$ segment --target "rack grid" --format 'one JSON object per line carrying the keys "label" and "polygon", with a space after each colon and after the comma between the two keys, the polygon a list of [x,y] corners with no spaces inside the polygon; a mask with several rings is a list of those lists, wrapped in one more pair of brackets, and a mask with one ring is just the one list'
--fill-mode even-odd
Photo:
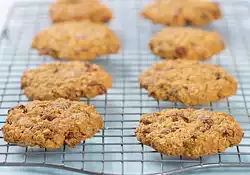
{"label": "rack grid", "polygon": [[[225,100],[205,105],[194,107],[198,109],[205,109],[213,111],[222,111],[234,116],[244,130],[244,138],[239,146],[227,149],[225,152],[212,156],[201,157],[197,159],[191,159],[183,157],[170,157],[162,155],[150,148],[139,143],[135,138],[134,131],[142,114],[161,110],[165,108],[188,108],[180,103],[158,102],[148,96],[146,91],[138,87],[138,74],[155,62],[161,60],[149,52],[147,44],[150,37],[163,27],[159,25],[155,25],[139,16],[140,10],[149,0],[105,0],[114,11],[114,19],[108,24],[121,39],[122,47],[119,54],[101,57],[92,62],[102,66],[113,76],[113,88],[109,90],[108,94],[100,96],[90,100],[81,99],[89,104],[94,105],[98,112],[103,116],[105,124],[103,128],[95,137],[84,142],[72,149],[65,146],[59,149],[44,149],[18,146],[4,142],[0,130],[0,166],[37,166],[58,168],[88,174],[172,174],[211,167],[250,167],[250,75],[250,61],[249,56],[250,37],[247,33],[250,29],[250,20],[249,3],[241,1],[222,1],[221,6],[223,18],[209,25],[205,29],[215,30],[222,35],[226,43],[226,50],[207,62],[219,65],[232,74],[238,81],[238,90],[236,95]],[[55,61],[52,57],[44,56],[39,56],[36,51],[30,48],[32,37],[39,31],[51,25],[47,15],[49,2],[16,3],[10,12],[4,29],[0,39],[0,128],[3,124],[9,108],[28,101],[20,88],[20,78],[24,70],[32,68],[42,64]]]}

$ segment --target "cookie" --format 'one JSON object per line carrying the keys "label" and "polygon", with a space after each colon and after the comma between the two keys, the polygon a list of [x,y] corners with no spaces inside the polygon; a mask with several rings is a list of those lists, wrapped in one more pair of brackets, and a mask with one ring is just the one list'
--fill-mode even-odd
{"label": "cookie", "polygon": [[157,100],[167,100],[173,102],[181,102],[187,105],[191,105],[193,106],[201,104],[207,104],[210,102],[218,101],[227,97],[231,96],[235,94],[237,90],[237,81],[230,75],[223,70],[223,69],[211,64],[207,64],[194,60],[190,60],[178,59],[176,60],[168,60],[161,62],[156,63],[151,67],[147,69],[139,75],[139,81],[140,87],[148,90],[148,94],[153,97]]}
{"label": "cookie", "polygon": [[96,0],[61,0],[51,5],[49,11],[49,15],[53,23],[63,22],[68,21],[78,21],[87,19],[92,21],[95,22],[107,22],[111,20],[112,18],[112,13],[110,9],[105,5]]}
{"label": "cookie", "polygon": [[88,106],[86,103],[73,101],[62,99],[58,99],[55,101],[36,101],[30,102],[25,105],[20,105],[13,108],[9,110],[5,125],[2,128],[3,136],[5,141],[9,143],[13,143],[22,146],[38,146],[42,148],[57,148],[61,147],[65,143],[70,147],[74,147],[82,141],[87,139],[93,137],[95,133],[99,131],[103,127],[103,122],[102,118],[95,110],[93,106]]}
{"label": "cookie", "polygon": [[99,0],[56,0],[56,3],[61,3],[72,4],[81,3],[87,1],[96,1],[96,2]]}
{"label": "cookie", "polygon": [[21,81],[21,86],[24,90],[24,94],[30,99],[35,100],[54,100],[60,98],[75,100],[79,100],[80,97],[90,98],[107,93],[108,88],[112,87],[112,77],[107,73],[100,67],[94,64],[87,62],[74,61],[70,62],[58,62],[47,64],[42,65],[37,68],[29,70],[25,70],[22,76]]}
{"label": "cookie", "polygon": [[152,37],[149,43],[149,47],[153,53],[164,59],[171,59],[182,58],[196,60],[200,59],[201,60],[205,60],[209,59],[216,54],[220,53],[224,48],[224,44],[223,40],[217,32],[209,31],[205,31],[200,29],[196,29],[187,27],[169,27],[162,30]]}
{"label": "cookie", "polygon": [[198,26],[202,26],[220,18],[221,17],[221,13],[218,4],[214,2],[210,2],[201,0],[154,0],[154,1],[142,9],[141,13],[145,18],[150,20],[154,22],[155,23],[172,26],[183,26],[188,24]]}
{"label": "cookie", "polygon": [[88,21],[74,22],[68,22],[55,24],[49,28],[42,31],[37,34],[34,38],[32,42],[32,47],[39,50],[40,54],[45,55],[49,55],[60,59],[83,60],[90,59],[94,59],[98,56],[115,53],[119,51],[120,46],[120,42],[117,36],[108,28],[103,24],[99,23],[95,23]]}
{"label": "cookie", "polygon": [[166,109],[159,112],[144,115],[140,118],[139,125],[135,133],[137,138],[140,142],[153,148],[159,152],[171,156],[183,156],[197,158],[201,156],[212,155],[218,152],[223,152],[226,148],[234,146],[239,144],[243,136],[242,130],[233,118],[224,113],[218,112],[212,112],[204,110],[184,109]]}

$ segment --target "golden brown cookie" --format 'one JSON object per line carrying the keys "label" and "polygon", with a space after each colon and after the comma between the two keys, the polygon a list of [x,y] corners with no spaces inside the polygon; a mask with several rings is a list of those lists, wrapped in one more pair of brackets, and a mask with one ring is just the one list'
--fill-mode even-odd
{"label": "golden brown cookie", "polygon": [[86,20],[86,19],[90,20],[94,22],[107,22],[112,19],[112,13],[110,9],[105,5],[96,0],[60,0],[50,6],[49,13],[49,15],[53,23],[69,21],[75,21]]}
{"label": "golden brown cookie", "polygon": [[81,3],[87,1],[99,1],[97,0],[56,0],[56,3],[63,3],[72,4]]}
{"label": "golden brown cookie", "polygon": [[119,51],[120,46],[120,42],[117,36],[108,28],[103,24],[99,23],[95,23],[88,21],[83,21],[79,22],[67,22],[63,23],[55,24],[51,27],[40,32],[35,36],[32,42],[32,47],[38,49],[40,52],[40,54],[52,56],[56,58],[63,59],[79,60],[94,59],[98,56],[115,53]]}
{"label": "golden brown cookie", "polygon": [[224,49],[224,44],[223,40],[217,32],[207,31],[186,27],[169,27],[162,30],[152,37],[149,43],[149,46],[152,52],[162,58],[167,59],[172,59],[181,58],[197,60],[205,60],[210,59],[213,55],[217,54]]}
{"label": "golden brown cookie", "polygon": [[235,94],[237,90],[237,81],[230,75],[223,70],[223,69],[211,64],[207,64],[193,60],[176,59],[178,60],[170,60],[159,62],[155,64],[151,67],[147,69],[139,75],[139,81],[140,87],[148,90],[148,94],[158,100],[167,100],[173,102],[181,102],[187,105],[191,105],[193,106],[201,104],[207,104],[210,102],[218,101],[227,97],[231,96]]}
{"label": "golden brown cookie", "polygon": [[73,61],[71,62],[57,62],[49,64],[44,64],[37,68],[29,70],[25,70],[22,76],[21,81],[21,86],[24,90],[24,94],[30,99],[35,100],[54,100],[58,98],[77,100],[81,97],[92,98],[98,95],[106,94],[108,89],[112,86],[112,77],[107,73],[100,67],[94,64],[87,62]]}
{"label": "golden brown cookie", "polygon": [[138,140],[144,144],[150,146],[159,152],[171,156],[185,156],[195,158],[202,156],[211,155],[225,151],[225,149],[239,144],[243,136],[242,130],[233,118],[224,113],[218,112],[212,112],[203,110],[185,109],[166,109],[159,112],[144,115],[140,118],[139,125],[135,133]]}
{"label": "golden brown cookie", "polygon": [[103,121],[101,117],[95,110],[93,106],[88,106],[86,103],[80,102],[71,101],[63,99],[59,99],[55,101],[36,101],[30,102],[25,105],[20,105],[13,108],[9,110],[5,125],[2,128],[4,140],[9,143],[13,143],[22,146],[38,146],[42,148],[58,148],[64,144],[64,143],[72,147],[78,144],[82,141],[92,137],[97,132],[101,129],[103,125]]}
{"label": "golden brown cookie", "polygon": [[221,17],[221,13],[219,8],[217,4],[213,2],[210,2],[202,0],[154,0],[153,2],[148,5],[143,9],[141,13],[145,18],[149,19],[155,23],[172,26],[183,26],[187,24],[198,26],[206,25],[212,21],[219,19]]}

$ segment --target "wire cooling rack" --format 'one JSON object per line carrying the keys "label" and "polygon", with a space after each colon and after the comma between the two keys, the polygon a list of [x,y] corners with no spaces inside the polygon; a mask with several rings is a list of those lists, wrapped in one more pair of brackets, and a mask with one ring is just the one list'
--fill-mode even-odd
{"label": "wire cooling rack", "polygon": [[[224,1],[221,5],[224,17],[206,28],[218,31],[224,38],[226,43],[226,50],[209,61],[222,67],[233,75],[238,81],[239,87],[236,95],[223,101],[196,107],[214,111],[222,111],[234,116],[244,130],[245,135],[240,145],[213,156],[208,156],[197,159],[190,159],[183,157],[170,157],[162,155],[150,148],[139,143],[135,138],[134,131],[142,114],[168,108],[187,108],[180,103],[158,102],[148,96],[145,90],[139,89],[137,79],[138,73],[160,59],[150,53],[147,46],[150,36],[160,30],[162,26],[154,25],[148,21],[143,19],[138,15],[139,11],[148,1],[144,0],[110,0],[106,2],[114,10],[115,18],[108,24],[119,36],[122,42],[122,48],[119,54],[99,58],[93,62],[102,66],[113,76],[113,88],[105,95],[97,97],[86,102],[93,105],[104,118],[105,126],[95,137],[84,142],[72,149],[65,146],[60,149],[44,149],[18,146],[4,142],[0,131],[0,166],[37,166],[58,168],[88,174],[171,174],[211,167],[250,167],[250,126],[249,122],[250,96],[250,67],[249,52],[250,38],[248,34],[250,29],[250,19],[249,4],[237,1]],[[1,36],[0,45],[0,128],[4,123],[4,119],[9,108],[21,103],[26,103],[28,100],[20,89],[20,77],[25,69],[33,68],[41,64],[56,61],[48,56],[39,56],[35,50],[30,49],[31,38],[40,30],[51,25],[47,16],[48,3],[31,3],[15,4],[9,15],[4,32]]]}

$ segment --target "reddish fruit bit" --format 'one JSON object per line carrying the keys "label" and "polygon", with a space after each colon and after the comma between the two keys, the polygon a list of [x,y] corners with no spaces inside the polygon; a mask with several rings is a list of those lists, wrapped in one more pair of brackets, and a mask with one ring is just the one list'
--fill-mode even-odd
{"label": "reddish fruit bit", "polygon": [[52,50],[48,48],[45,48],[39,51],[41,52],[38,54],[43,55],[47,55],[51,53],[52,51]]}
{"label": "reddish fruit bit", "polygon": [[204,132],[210,129],[211,127],[212,126],[206,123],[204,126],[200,127],[200,131],[203,132]]}
{"label": "reddish fruit bit", "polygon": [[110,18],[109,16],[103,16],[102,19],[103,22],[108,22]]}
{"label": "reddish fruit bit", "polygon": [[150,129],[146,128],[148,129],[144,129],[142,132],[143,134],[147,134],[151,133]]}
{"label": "reddish fruit bit", "polygon": [[172,131],[165,129],[163,130],[159,133],[167,135],[168,134]]}
{"label": "reddish fruit bit", "polygon": [[73,133],[71,132],[70,131],[66,137],[64,138],[69,139],[70,139],[74,137]]}
{"label": "reddish fruit bit", "polygon": [[220,73],[216,73],[216,80],[219,80],[221,77]]}
{"label": "reddish fruit bit", "polygon": [[23,105],[19,105],[15,107],[8,110],[8,113],[13,110],[16,109],[22,109],[23,111],[23,113],[27,113],[27,110],[25,106]]}
{"label": "reddish fruit bit", "polygon": [[182,57],[186,56],[187,52],[185,48],[183,47],[177,47],[175,50],[176,54],[180,57]]}
{"label": "reddish fruit bit", "polygon": [[235,133],[231,130],[226,128],[224,130],[223,128],[222,135],[224,137],[233,136],[234,134]]}
{"label": "reddish fruit bit", "polygon": [[208,123],[206,124],[212,125],[213,124],[213,120],[211,118],[204,116],[198,116],[198,119],[202,121],[204,123]]}

